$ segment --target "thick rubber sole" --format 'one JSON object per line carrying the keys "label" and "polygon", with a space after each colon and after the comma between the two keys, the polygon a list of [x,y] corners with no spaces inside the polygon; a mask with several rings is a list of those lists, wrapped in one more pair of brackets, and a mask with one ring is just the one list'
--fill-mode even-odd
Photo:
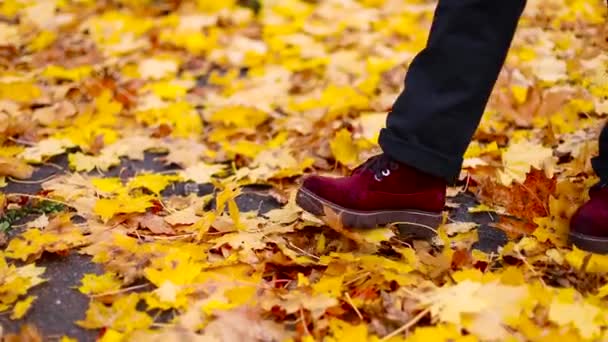
{"label": "thick rubber sole", "polygon": [[298,189],[296,199],[296,203],[303,209],[312,214],[321,218],[325,217],[324,207],[328,207],[338,215],[341,219],[343,226],[351,228],[374,228],[394,224],[398,227],[401,237],[420,239],[426,239],[436,235],[436,229],[442,222],[442,212],[431,212],[415,210],[392,210],[370,211],[359,211],[345,208],[320,197],[305,188]]}
{"label": "thick rubber sole", "polygon": [[601,254],[608,254],[608,238],[605,238],[587,235],[574,232],[569,232],[569,239],[571,243],[580,249],[591,252]]}

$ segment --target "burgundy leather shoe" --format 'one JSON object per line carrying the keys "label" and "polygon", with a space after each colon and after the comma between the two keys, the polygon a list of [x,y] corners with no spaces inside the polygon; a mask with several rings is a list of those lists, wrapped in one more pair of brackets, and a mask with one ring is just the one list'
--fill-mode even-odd
{"label": "burgundy leather shoe", "polygon": [[305,210],[322,218],[324,214],[324,206],[330,208],[341,217],[343,226],[354,228],[370,228],[392,224],[398,224],[402,233],[411,229],[433,231],[441,223],[446,194],[446,183],[443,179],[422,172],[392,159],[388,155],[383,154],[371,158],[352,172],[351,176],[338,178],[311,176],[305,179],[296,197],[297,204]]}
{"label": "burgundy leather shoe", "polygon": [[571,229],[569,235],[570,241],[579,248],[590,252],[608,254],[608,183],[601,185],[597,185],[591,188],[589,193],[591,198],[588,202],[581,206],[571,219]]}

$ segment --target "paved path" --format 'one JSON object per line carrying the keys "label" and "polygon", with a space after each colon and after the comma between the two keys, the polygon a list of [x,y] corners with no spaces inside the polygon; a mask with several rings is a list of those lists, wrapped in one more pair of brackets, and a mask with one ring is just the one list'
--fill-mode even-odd
{"label": "paved path", "polygon": [[[32,289],[30,293],[39,297],[23,320],[13,321],[9,319],[9,314],[0,315],[0,323],[6,332],[16,332],[23,323],[30,323],[38,327],[48,339],[53,340],[65,335],[76,338],[80,341],[94,341],[99,332],[82,329],[73,323],[83,318],[88,305],[88,298],[76,290],[84,273],[98,273],[102,271],[98,265],[91,263],[90,257],[72,253],[66,256],[44,254],[37,264],[46,267],[45,277],[48,281]],[[485,251],[491,251],[506,243],[507,238],[504,232],[486,225],[498,216],[485,213],[470,214],[466,209],[477,204],[472,194],[461,194],[454,201],[462,205],[452,212],[452,218],[458,221],[474,221],[480,223],[478,231],[479,239],[476,248]],[[279,203],[270,196],[264,194],[264,187],[253,191],[246,191],[237,199],[237,203],[242,211],[259,210],[263,212],[279,207]],[[172,169],[155,161],[155,155],[147,154],[143,161],[124,161],[120,167],[113,168],[105,175],[129,177],[141,170],[156,171],[166,171]],[[165,190],[164,195],[184,193],[188,191],[198,190],[199,196],[213,192],[212,185],[177,184]],[[7,193],[23,193],[34,194],[40,191],[40,184],[22,184],[10,183],[3,190]],[[35,172],[31,179],[38,180],[63,172],[59,169],[44,165]],[[67,161],[65,156],[58,156],[51,161],[67,170]],[[20,231],[16,230],[9,233],[9,238]]]}

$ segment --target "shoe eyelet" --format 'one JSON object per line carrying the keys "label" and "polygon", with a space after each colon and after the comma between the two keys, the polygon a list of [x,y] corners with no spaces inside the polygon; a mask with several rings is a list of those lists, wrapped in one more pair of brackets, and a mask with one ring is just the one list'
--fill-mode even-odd
{"label": "shoe eyelet", "polygon": [[377,174],[374,174],[374,180],[376,180],[378,182],[382,181],[381,180]]}
{"label": "shoe eyelet", "polygon": [[383,170],[381,172],[382,176],[386,177],[390,175],[391,171],[388,169]]}

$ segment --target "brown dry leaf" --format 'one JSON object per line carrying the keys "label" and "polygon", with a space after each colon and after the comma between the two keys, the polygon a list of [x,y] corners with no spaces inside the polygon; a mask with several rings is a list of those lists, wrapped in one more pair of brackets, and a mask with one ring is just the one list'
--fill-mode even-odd
{"label": "brown dry leaf", "polygon": [[192,207],[188,207],[188,208],[181,210],[175,212],[167,216],[164,216],[163,219],[169,224],[173,226],[181,224],[189,225],[195,223],[202,218],[196,214],[196,208]]}
{"label": "brown dry leaf", "polygon": [[161,217],[157,215],[150,213],[146,213],[142,215],[138,215],[130,217],[129,221],[130,221],[136,224],[140,227],[150,230],[153,234],[157,234],[174,235],[175,232],[171,226]]}
{"label": "brown dry leaf", "polygon": [[0,176],[9,176],[14,177],[20,179],[26,179],[30,178],[34,170],[34,168],[23,161],[23,160],[11,157],[4,157],[0,156]]}
{"label": "brown dry leaf", "polygon": [[291,333],[284,329],[283,325],[274,322],[270,320],[264,320],[256,309],[244,307],[228,311],[221,311],[216,313],[217,318],[207,325],[204,331],[205,338],[217,339],[219,341],[231,342],[254,341],[283,341],[291,337]]}
{"label": "brown dry leaf", "polygon": [[533,168],[527,175],[523,184],[515,182],[509,187],[503,185],[490,178],[485,178],[480,181],[478,187],[478,196],[483,202],[504,207],[509,214],[532,221],[536,217],[543,217],[549,215],[548,207],[549,201],[549,197],[555,193],[557,181],[555,176],[552,178],[548,178],[543,171]]}
{"label": "brown dry leaf", "polygon": [[3,341],[8,342],[42,342],[44,341],[43,337],[39,331],[34,325],[29,324],[25,324],[21,326],[19,333],[13,334],[7,334],[3,337]]}
{"label": "brown dry leaf", "polygon": [[516,238],[525,235],[531,234],[536,229],[537,225],[531,222],[515,218],[503,216],[500,216],[499,221],[495,222],[489,223],[489,225],[500,229],[506,233],[511,238]]}

